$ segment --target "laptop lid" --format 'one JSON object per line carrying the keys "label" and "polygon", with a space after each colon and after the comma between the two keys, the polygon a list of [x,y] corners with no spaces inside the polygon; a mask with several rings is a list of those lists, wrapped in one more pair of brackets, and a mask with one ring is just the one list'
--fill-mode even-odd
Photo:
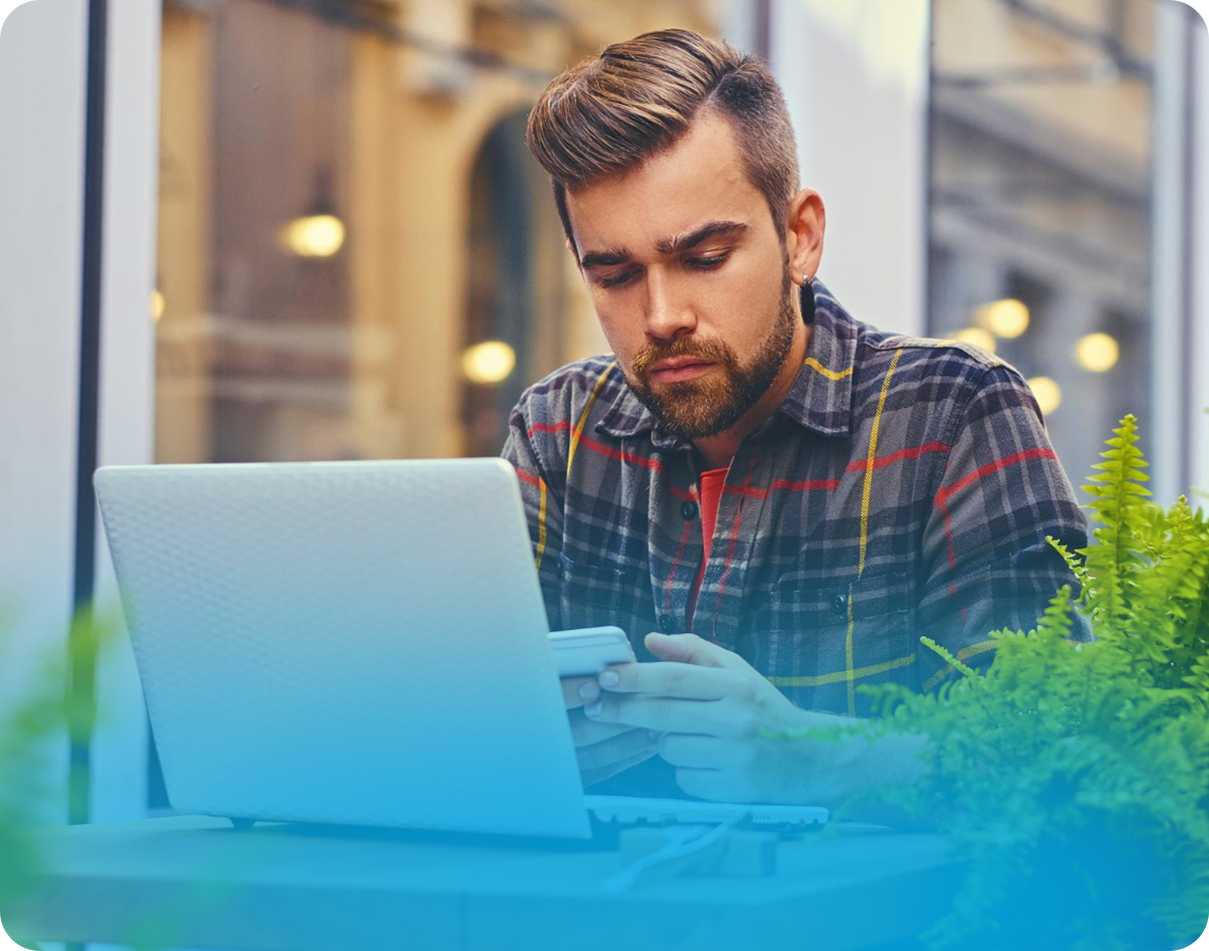
{"label": "laptop lid", "polygon": [[589,825],[515,474],[501,459],[110,467],[98,470],[95,482],[170,801],[180,811],[228,817],[585,838]]}

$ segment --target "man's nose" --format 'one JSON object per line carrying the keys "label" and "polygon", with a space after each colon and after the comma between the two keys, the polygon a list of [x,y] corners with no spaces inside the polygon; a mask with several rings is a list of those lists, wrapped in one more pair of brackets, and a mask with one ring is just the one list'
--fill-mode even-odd
{"label": "man's nose", "polygon": [[687,300],[675,289],[675,284],[662,269],[652,268],[648,271],[646,284],[647,294],[646,332],[649,337],[656,339],[672,339],[695,329],[696,319],[692,308]]}

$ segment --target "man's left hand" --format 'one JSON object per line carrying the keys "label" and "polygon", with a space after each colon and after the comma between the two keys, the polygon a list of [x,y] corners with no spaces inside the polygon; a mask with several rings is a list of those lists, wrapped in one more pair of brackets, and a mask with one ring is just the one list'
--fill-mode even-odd
{"label": "man's left hand", "polygon": [[608,668],[597,678],[604,691],[596,703],[587,705],[584,712],[591,720],[646,728],[658,737],[658,754],[675,766],[678,785],[688,794],[715,801],[830,804],[847,792],[841,775],[854,756],[851,746],[768,735],[844,721],[835,717],[802,711],[739,656],[692,634],[668,635],[651,633],[644,643],[663,663],[627,664]]}

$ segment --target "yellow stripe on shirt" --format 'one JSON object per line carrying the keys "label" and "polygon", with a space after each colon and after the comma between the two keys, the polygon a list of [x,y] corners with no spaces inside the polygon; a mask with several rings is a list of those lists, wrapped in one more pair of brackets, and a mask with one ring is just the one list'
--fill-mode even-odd
{"label": "yellow stripe on shirt", "polygon": [[831,380],[836,381],[843,379],[853,373],[853,366],[840,371],[833,370],[824,366],[814,357],[809,357],[804,361],[804,365],[813,369],[825,377]]}
{"label": "yellow stripe on shirt", "polygon": [[[870,501],[880,425],[892,378],[902,353],[900,349],[895,353],[883,382],[875,415],[872,423],[868,447],[860,512],[859,551],[857,580],[862,576],[866,560]],[[847,693],[849,715],[855,716],[855,685],[853,632],[854,628],[853,601],[851,586],[847,603],[849,621],[845,644],[848,689]]]}
{"label": "yellow stripe on shirt", "polygon": [[536,547],[535,568],[540,569],[547,542],[547,519],[548,487],[544,480],[539,478],[539,490],[540,494],[539,509],[539,539]]}
{"label": "yellow stripe on shirt", "polygon": [[[782,687],[816,687],[845,681],[849,676],[849,670],[819,675],[787,676],[775,676],[766,678],[775,686]],[[916,654],[912,654],[876,664],[854,669],[851,673],[856,680],[891,670],[909,666],[915,662]]]}
{"label": "yellow stripe on shirt", "polygon": [[571,435],[567,464],[567,483],[570,484],[570,477],[573,460],[591,409],[611,371],[616,367],[616,361],[612,361],[605,369],[597,381]]}
{"label": "yellow stripe on shirt", "polygon": [[[999,643],[994,639],[974,644],[962,649],[958,652],[957,659],[963,663],[970,657],[978,655],[997,648]],[[951,665],[946,665],[932,676],[923,686],[923,692],[929,692],[953,672],[955,668]]]}

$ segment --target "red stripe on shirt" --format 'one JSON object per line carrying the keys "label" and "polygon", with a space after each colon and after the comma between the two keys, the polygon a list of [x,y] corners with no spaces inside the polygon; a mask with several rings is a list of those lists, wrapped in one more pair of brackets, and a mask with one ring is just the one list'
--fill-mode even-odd
{"label": "red stripe on shirt", "polygon": [[[953,534],[950,514],[946,503],[943,499],[938,503],[943,517],[944,532],[948,543],[948,564],[950,569],[955,569],[957,564],[955,553],[955,538]],[[959,598],[961,617],[964,623],[967,617],[967,607]],[[957,596],[957,588],[954,581],[949,582],[949,593],[953,596]]]}
{"label": "red stripe on shirt", "polygon": [[[610,447],[581,435],[579,442],[579,446],[618,461],[633,463],[653,471],[663,472],[664,467],[661,462],[628,450],[620,450]],[[528,430],[530,437],[535,432],[546,432],[551,433],[569,429],[569,423],[562,422],[555,424],[535,424]],[[674,497],[682,501],[696,499],[696,491],[688,490],[672,485],[670,489]]]}
{"label": "red stripe on shirt", "polygon": [[1053,449],[1039,447],[1012,454],[983,466],[948,487],[942,487],[938,492],[934,502],[935,507],[945,502],[960,490],[988,475],[1018,463],[1038,459],[1058,459]]}
{"label": "red stripe on shirt", "polygon": [[[720,578],[714,612],[715,628],[716,632],[716,618],[721,609],[725,590],[726,581],[732,566],[735,551],[742,519],[742,511],[743,505],[740,501],[734,521],[723,572]],[[749,488],[751,479],[757,459],[753,453],[742,489]]]}
{"label": "red stripe on shirt", "polygon": [[[937,442],[933,442],[917,447],[911,447],[874,459],[872,468],[877,469],[903,460],[919,458],[923,454],[935,452],[946,453],[950,451],[951,446]],[[856,459],[846,467],[845,472],[857,472],[864,471],[868,464],[866,459]]]}
{"label": "red stripe on shirt", "polygon": [[530,485],[536,486],[540,486],[542,480],[537,476],[524,471],[514,466],[517,475],[520,480]]}

